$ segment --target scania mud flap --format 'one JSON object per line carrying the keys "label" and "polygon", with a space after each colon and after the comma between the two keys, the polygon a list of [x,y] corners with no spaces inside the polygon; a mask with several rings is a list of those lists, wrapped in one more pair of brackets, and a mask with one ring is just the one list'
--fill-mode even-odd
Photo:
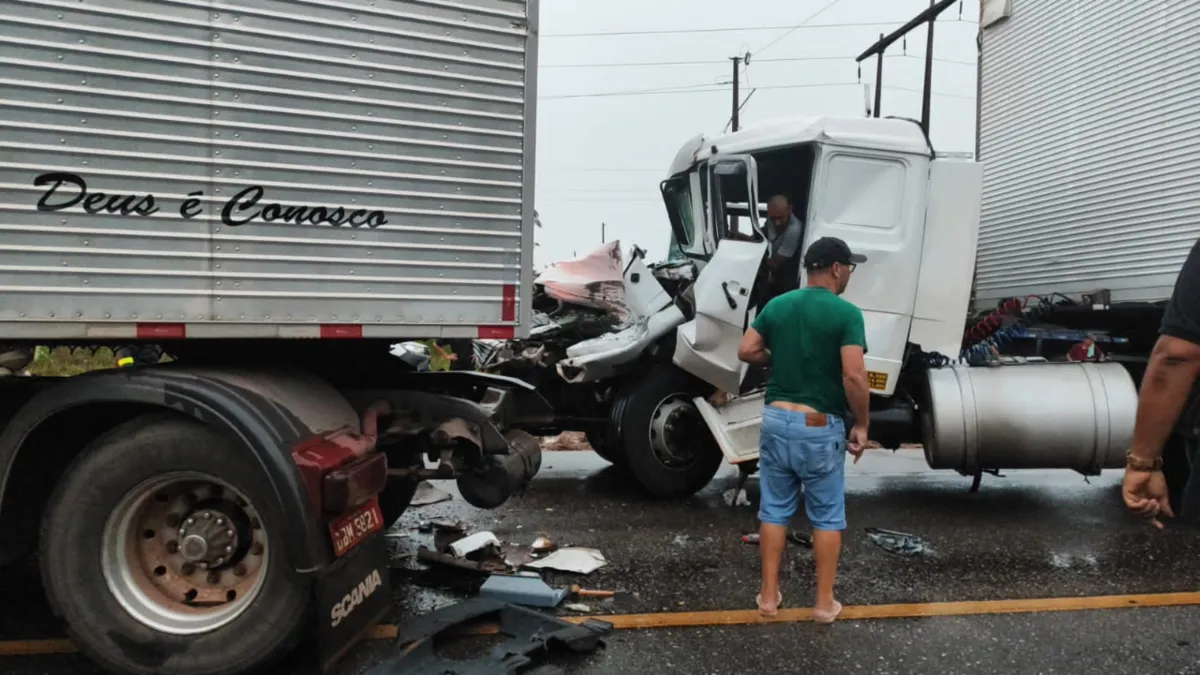
{"label": "scania mud flap", "polygon": [[361,640],[367,631],[389,613],[393,603],[386,542],[381,534],[376,534],[358,546],[337,562],[318,580],[316,590],[317,600],[318,642],[322,671],[328,671],[353,647]]}

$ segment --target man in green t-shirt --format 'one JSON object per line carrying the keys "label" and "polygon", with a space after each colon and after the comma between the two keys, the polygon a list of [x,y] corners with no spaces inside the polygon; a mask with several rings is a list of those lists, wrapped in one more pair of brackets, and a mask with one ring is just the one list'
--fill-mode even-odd
{"label": "man in green t-shirt", "polygon": [[[808,286],[771,299],[747,331],[737,353],[742,362],[771,367],[761,431],[759,464],[761,497],[759,514],[762,582],[758,603],[762,615],[774,616],[782,599],[777,579],[789,524],[803,491],[807,515],[814,529],[813,544],[817,575],[817,595],[812,618],[819,623],[832,623],[842,611],[833,594],[845,517],[844,453],[849,452],[857,463],[867,442],[869,388],[864,359],[866,345],[863,312],[841,297],[857,264],[867,261],[865,256],[852,253],[845,241],[827,236],[812,243],[803,257]],[[848,405],[855,421],[847,439],[844,417]]]}

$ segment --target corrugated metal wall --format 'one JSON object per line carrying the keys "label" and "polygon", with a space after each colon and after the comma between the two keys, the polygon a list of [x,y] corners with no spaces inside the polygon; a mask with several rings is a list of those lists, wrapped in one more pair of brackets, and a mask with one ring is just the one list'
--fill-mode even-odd
{"label": "corrugated metal wall", "polygon": [[[396,338],[441,335],[443,326],[515,324],[514,293],[531,261],[533,136],[536,0],[501,0],[85,0],[4,0],[0,20],[0,337],[14,321],[146,321],[260,324],[351,323],[394,325]],[[81,191],[69,181],[51,195],[35,179],[50,172],[69,172],[85,180],[88,197],[62,210],[38,210],[71,202]]]}
{"label": "corrugated metal wall", "polygon": [[1200,0],[1150,4],[1116,0],[1011,0],[1011,17],[983,30],[979,152],[985,171],[976,281],[977,307],[993,306],[998,297],[1110,289],[1116,301],[1155,300],[1168,297],[1186,254],[1200,233],[1200,18]]}

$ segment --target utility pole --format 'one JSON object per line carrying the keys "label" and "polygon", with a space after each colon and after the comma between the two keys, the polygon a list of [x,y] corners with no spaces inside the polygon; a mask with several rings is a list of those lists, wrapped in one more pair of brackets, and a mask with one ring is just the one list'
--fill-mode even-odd
{"label": "utility pole", "polygon": [[[874,109],[873,116],[877,118],[881,116],[882,87],[883,77],[883,55],[881,52],[877,58],[876,81],[874,99]],[[886,36],[880,32],[879,40],[882,42]]]}
{"label": "utility pole", "polygon": [[733,65],[732,90],[732,105],[731,130],[735,132],[739,130],[739,110],[740,106],[739,79],[740,67],[742,60],[742,56],[730,57]]}
{"label": "utility pole", "polygon": [[606,223],[602,222],[601,225],[601,244],[606,243],[607,239],[606,238]]}

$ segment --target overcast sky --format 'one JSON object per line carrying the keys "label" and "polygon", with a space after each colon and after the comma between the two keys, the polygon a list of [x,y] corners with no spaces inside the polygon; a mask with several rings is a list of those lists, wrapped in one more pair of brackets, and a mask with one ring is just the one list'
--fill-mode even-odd
{"label": "overcast sky", "polygon": [[[741,77],[743,95],[760,86],[742,110],[742,124],[783,116],[864,116],[865,98],[854,56],[929,6],[925,0],[793,0],[542,0],[537,143],[536,205],[545,227],[537,232],[536,267],[588,252],[601,244],[601,222],[607,223],[607,240],[621,239],[623,249],[636,242],[656,260],[665,256],[670,230],[657,188],[680,145],[696,133],[718,134],[730,119],[732,56],[750,51],[752,61]],[[975,118],[975,45],[979,0],[963,0],[943,14],[936,27],[932,138],[937,151],[973,151]],[[884,70],[883,114],[919,118],[926,32],[922,27],[909,34],[906,49],[899,43],[890,47]],[[874,86],[875,58],[863,62],[861,82]],[[643,31],[697,31],[681,33],[634,35],[578,35]],[[663,89],[676,91],[634,94],[628,92]]]}

